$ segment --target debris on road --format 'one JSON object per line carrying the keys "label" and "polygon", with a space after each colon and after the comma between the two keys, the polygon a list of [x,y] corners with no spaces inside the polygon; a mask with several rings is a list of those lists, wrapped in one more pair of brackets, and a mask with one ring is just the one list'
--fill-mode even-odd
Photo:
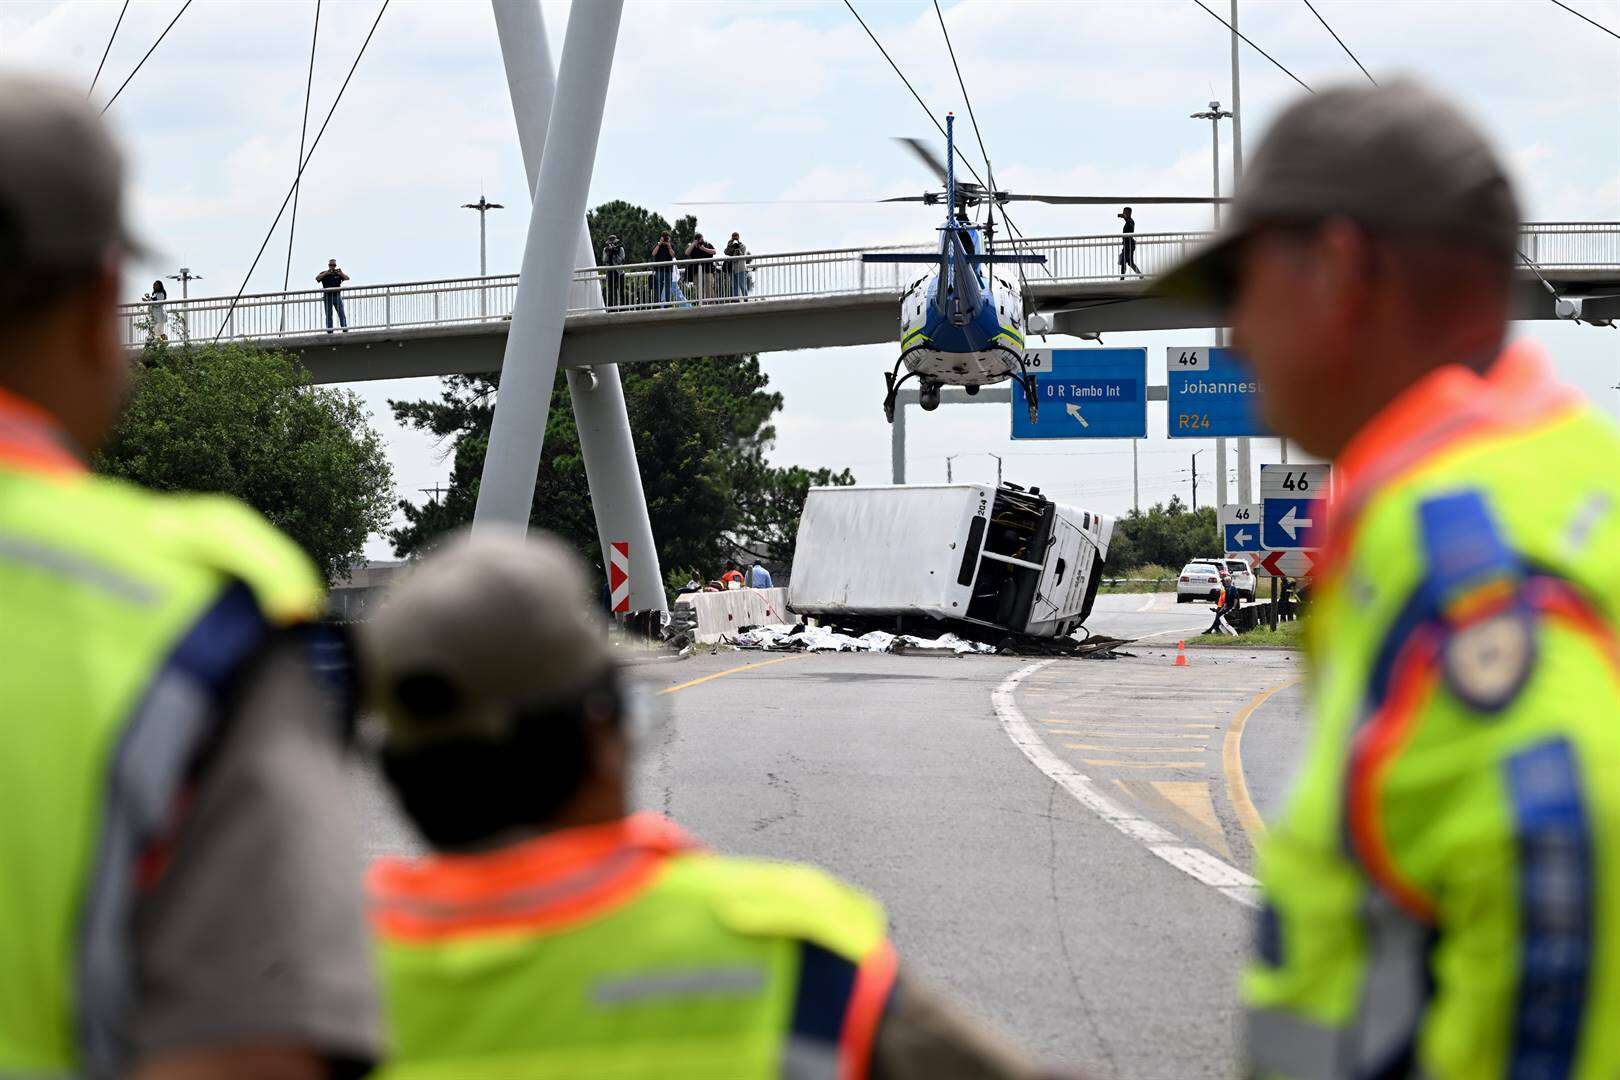
{"label": "debris on road", "polygon": [[1055,638],[1006,637],[997,645],[973,641],[949,632],[933,638],[874,630],[858,635],[842,632],[831,627],[808,624],[799,626],[773,625],[750,627],[723,638],[721,644],[744,650],[777,651],[889,653],[899,655],[930,656],[986,655],[1118,658],[1118,648],[1131,643],[1127,640],[1095,635],[1082,641],[1071,637]]}

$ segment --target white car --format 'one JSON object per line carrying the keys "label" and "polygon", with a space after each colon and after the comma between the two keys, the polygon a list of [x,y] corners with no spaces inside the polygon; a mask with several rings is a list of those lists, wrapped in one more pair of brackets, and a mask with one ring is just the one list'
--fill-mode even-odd
{"label": "white car", "polygon": [[1220,575],[1222,571],[1220,562],[1215,560],[1196,560],[1185,565],[1178,576],[1177,603],[1187,603],[1207,601],[1212,603],[1218,600],[1221,589]]}
{"label": "white car", "polygon": [[1256,599],[1257,579],[1250,564],[1245,559],[1229,559],[1219,560],[1225,565],[1232,579],[1232,587],[1241,599],[1252,600]]}

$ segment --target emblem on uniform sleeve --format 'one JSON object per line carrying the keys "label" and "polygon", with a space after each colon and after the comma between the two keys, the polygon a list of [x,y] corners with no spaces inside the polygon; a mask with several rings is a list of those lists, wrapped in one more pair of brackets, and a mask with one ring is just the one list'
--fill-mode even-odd
{"label": "emblem on uniform sleeve", "polygon": [[1485,712],[1499,711],[1514,699],[1524,684],[1533,666],[1535,648],[1532,624],[1526,613],[1518,610],[1507,610],[1452,630],[1448,637],[1443,654],[1443,669],[1447,683],[1455,695],[1471,708]]}

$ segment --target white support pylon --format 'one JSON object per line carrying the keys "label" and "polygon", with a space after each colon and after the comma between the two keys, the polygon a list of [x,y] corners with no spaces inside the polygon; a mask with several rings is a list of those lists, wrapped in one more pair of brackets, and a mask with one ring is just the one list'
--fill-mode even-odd
{"label": "white support pylon", "polygon": [[591,180],[623,0],[595,0],[572,7],[556,92],[536,189],[546,194],[532,205],[523,259],[504,352],[497,400],[474,518],[474,531],[498,527],[527,528],[564,325],[575,259],[557,253],[575,251]]}
{"label": "white support pylon", "polygon": [[[630,553],[630,611],[666,610],[667,604],[618,366],[604,364],[587,371],[568,370],[567,376],[605,568],[610,564],[612,543],[628,541]],[[556,89],[545,24],[538,0],[491,0],[531,196],[536,194]],[[571,283],[568,307],[603,307],[599,280]],[[584,216],[580,217],[575,266],[594,266],[597,260]]]}

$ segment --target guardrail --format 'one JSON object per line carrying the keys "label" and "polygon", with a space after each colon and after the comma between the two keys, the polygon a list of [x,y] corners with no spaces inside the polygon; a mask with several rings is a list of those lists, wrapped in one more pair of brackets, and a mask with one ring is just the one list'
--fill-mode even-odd
{"label": "guardrail", "polygon": [[[345,329],[385,329],[476,324],[509,318],[516,295],[517,275],[495,275],[344,288],[338,292],[342,314],[322,289],[244,295],[234,303],[228,296],[127,304],[120,308],[123,341],[136,346],[160,331],[200,339],[221,338],[277,341],[304,338]],[[818,250],[577,269],[568,313],[574,315],[688,308],[842,295],[895,294],[922,275],[926,267],[863,263],[863,251],[928,251],[918,244]],[[1030,283],[1074,284],[1113,280],[1139,280],[1160,274],[1209,236],[1205,232],[1135,233],[1134,259],[1141,273],[1119,274],[1120,234],[1030,238],[1001,245],[1005,249],[1047,256],[1047,264],[1023,270]],[[1544,222],[1524,226],[1522,252],[1545,270],[1620,269],[1620,222]]]}

